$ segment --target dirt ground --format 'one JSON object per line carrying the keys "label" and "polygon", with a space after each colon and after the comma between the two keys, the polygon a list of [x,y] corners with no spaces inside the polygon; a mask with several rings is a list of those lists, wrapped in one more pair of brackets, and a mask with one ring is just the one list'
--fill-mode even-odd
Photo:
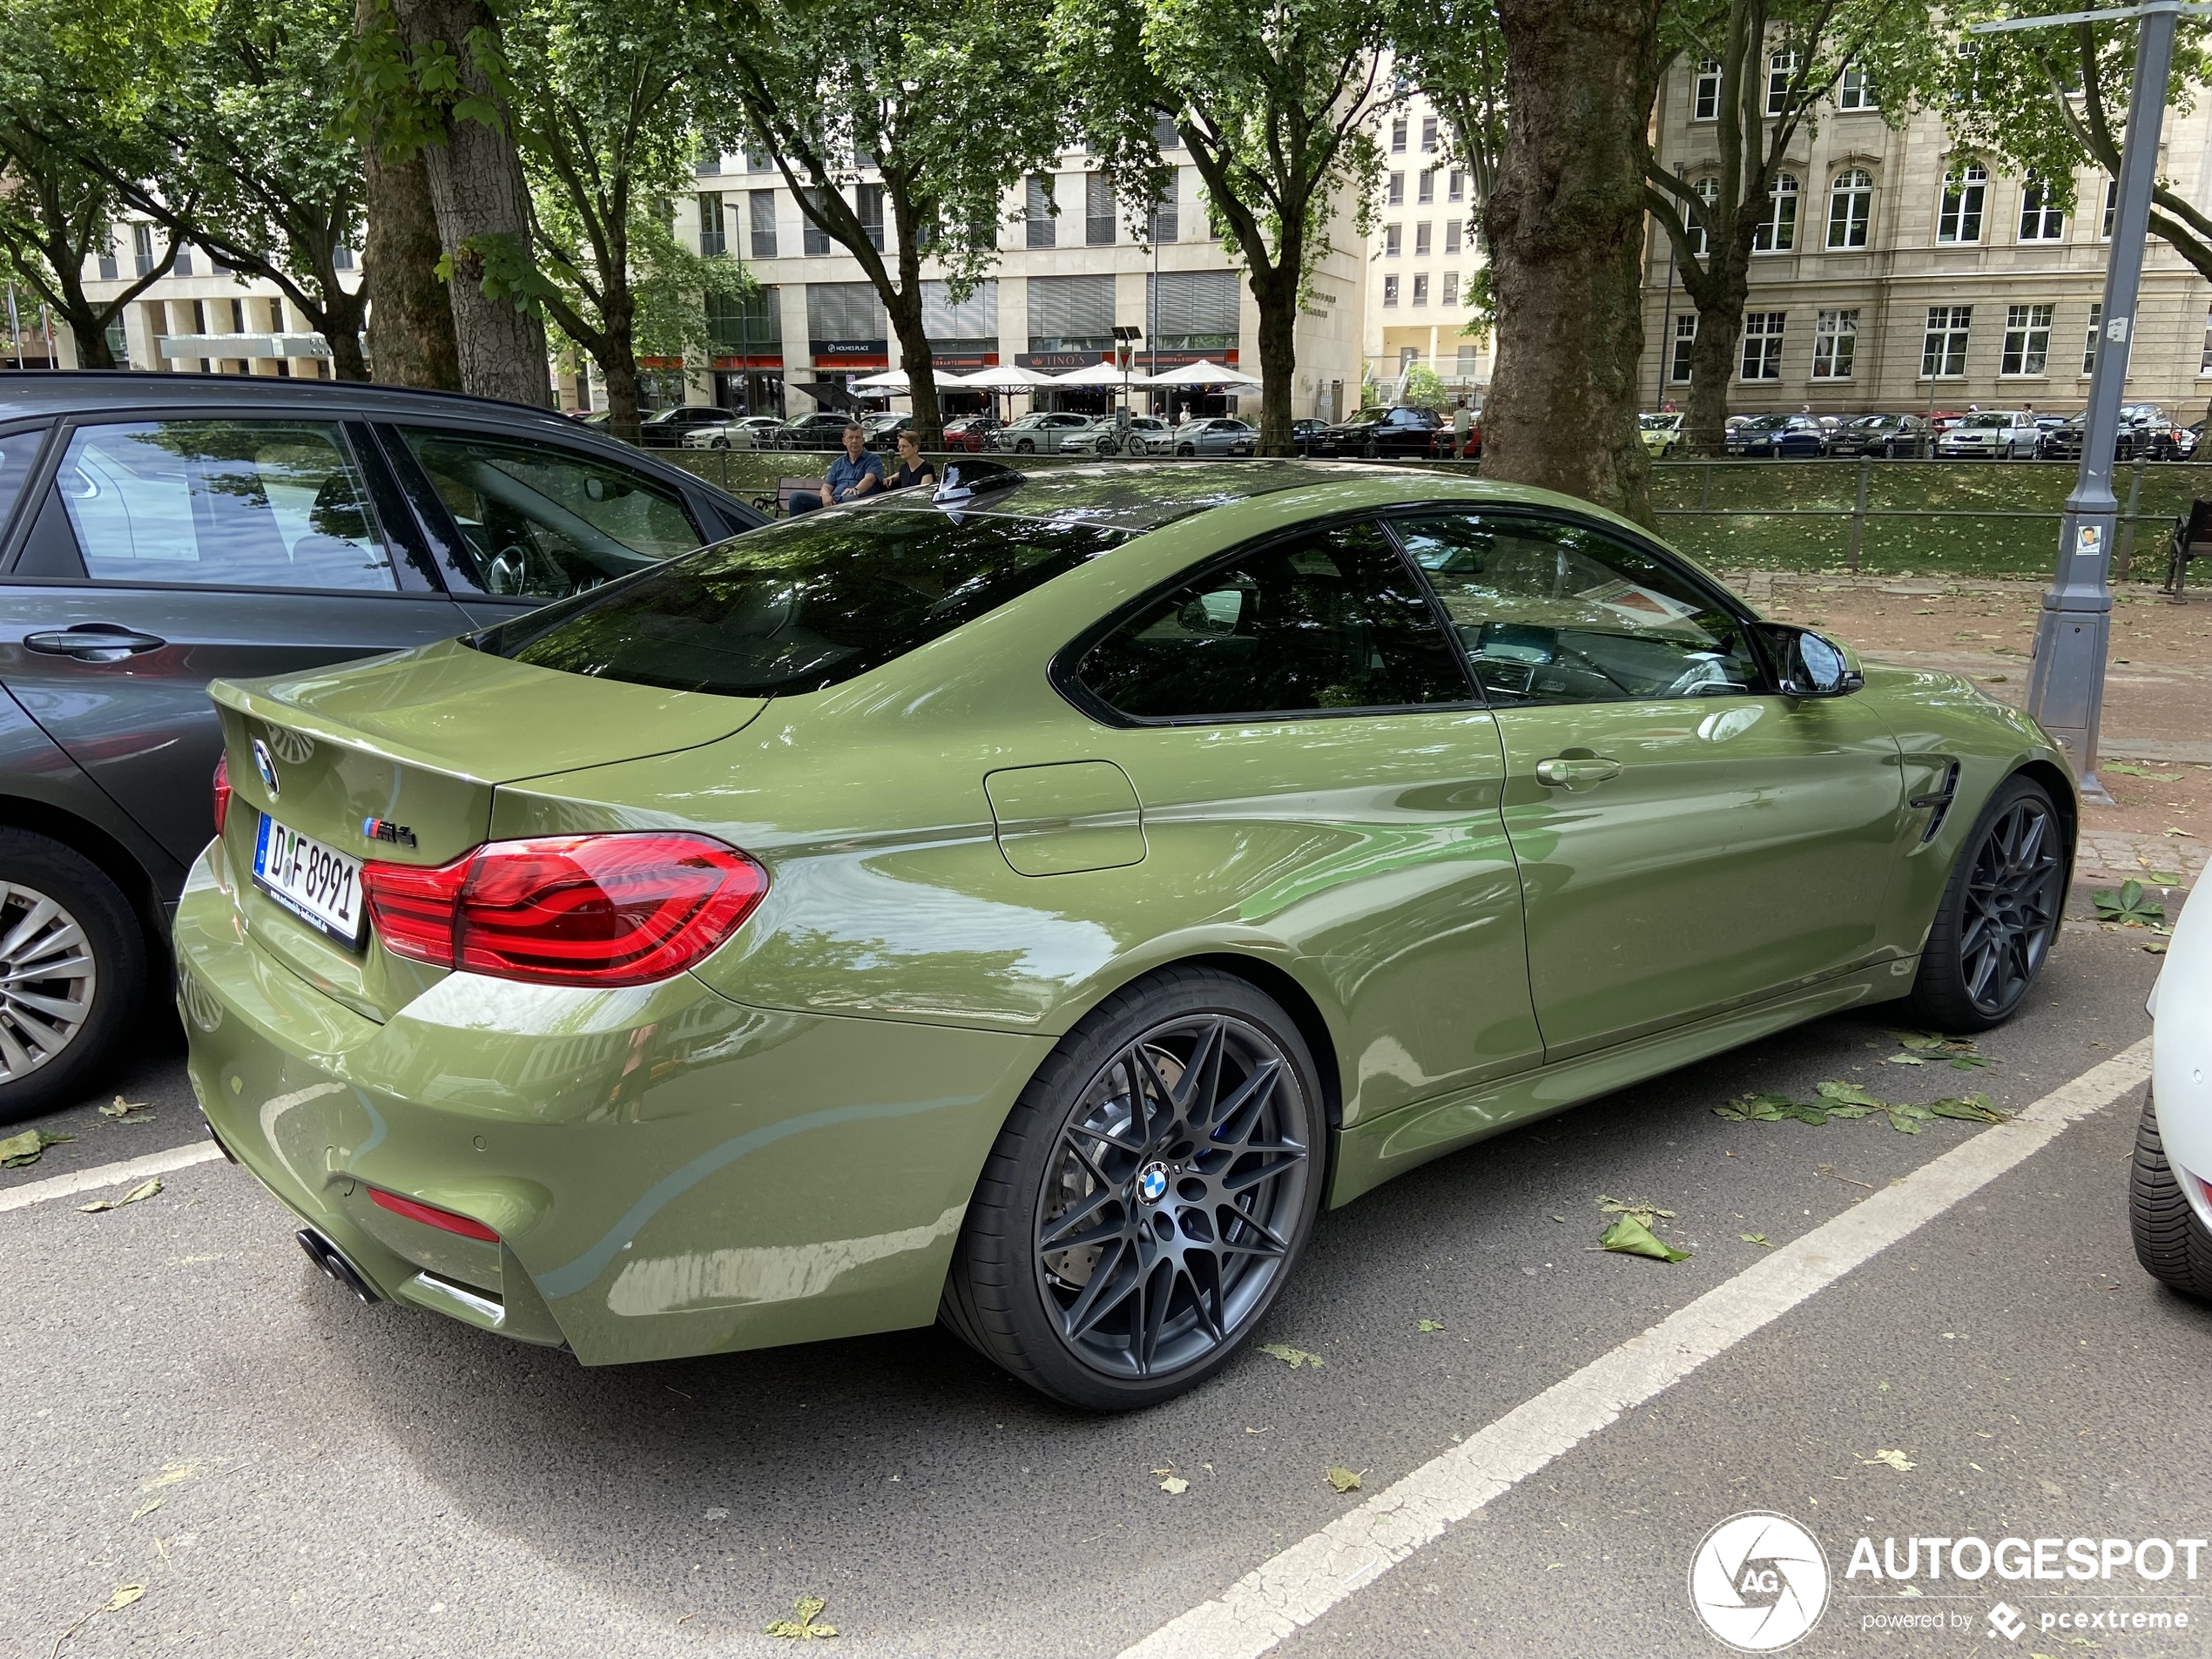
{"label": "dirt ground", "polygon": [[[2101,832],[2201,846],[2212,834],[2212,588],[2182,606],[2142,590],[2124,589],[2116,596],[2102,727],[2101,778],[2118,805],[2090,806],[2082,826],[2086,836]],[[1770,617],[1822,628],[1875,659],[1966,673],[1991,695],[2016,705],[2023,702],[2043,584],[1986,581],[1946,583],[1754,576],[1738,584]],[[2129,752],[2138,747],[2170,752],[2155,759]]]}

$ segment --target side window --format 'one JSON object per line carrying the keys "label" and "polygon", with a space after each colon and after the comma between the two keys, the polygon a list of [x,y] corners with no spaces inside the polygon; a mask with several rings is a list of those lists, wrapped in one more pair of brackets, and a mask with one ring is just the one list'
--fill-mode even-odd
{"label": "side window", "polygon": [[548,599],[565,597],[697,548],[703,542],[676,491],[620,465],[577,452],[451,431],[406,427],[404,440],[453,516],[475,565],[478,583],[486,593]]}
{"label": "side window", "polygon": [[1120,713],[1143,719],[1196,721],[1235,716],[1390,708],[1471,701],[1474,694],[1417,579],[1375,524],[1364,523],[1310,533],[1213,571],[1148,606],[1088,652],[1077,672],[1087,691]]}
{"label": "side window", "polygon": [[307,421],[165,421],[85,427],[72,435],[56,482],[90,577],[101,581],[179,583],[222,586],[395,590],[392,562],[373,523],[363,481],[338,424]]}
{"label": "side window", "polygon": [[13,431],[0,435],[0,532],[4,532],[12,509],[33,458],[37,455],[46,432],[44,426]]}
{"label": "side window", "polygon": [[1764,689],[1764,671],[1736,616],[1681,573],[1595,529],[1577,524],[1501,515],[1453,514],[1392,521],[1411,557],[1429,575],[1492,704],[1505,706],[1742,694]]}

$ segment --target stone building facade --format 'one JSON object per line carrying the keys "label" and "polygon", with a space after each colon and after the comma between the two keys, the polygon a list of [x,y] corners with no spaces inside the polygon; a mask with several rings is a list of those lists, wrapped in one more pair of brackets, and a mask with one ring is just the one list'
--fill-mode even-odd
{"label": "stone building facade", "polygon": [[1441,375],[1450,394],[1479,406],[1490,378],[1492,344],[1489,335],[1470,336],[1465,329],[1476,314],[1470,301],[1480,262],[1476,240],[1473,182],[1465,170],[1447,160],[1451,135],[1435,107],[1417,92],[1410,92],[1402,106],[1382,118],[1377,133],[1386,154],[1379,222],[1366,241],[1365,365],[1376,400],[1387,404],[1399,395],[1406,369],[1419,363]]}

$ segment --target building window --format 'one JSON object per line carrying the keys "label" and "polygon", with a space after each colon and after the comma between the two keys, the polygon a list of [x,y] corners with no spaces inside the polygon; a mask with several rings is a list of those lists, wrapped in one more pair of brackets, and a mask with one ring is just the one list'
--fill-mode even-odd
{"label": "building window", "polygon": [[1401,377],[1420,362],[1420,353],[1417,347],[1406,347],[1400,348],[1399,369]]}
{"label": "building window", "polygon": [[2047,373],[2053,305],[2008,305],[2000,375],[2043,377]]}
{"label": "building window", "polygon": [[697,198],[699,222],[699,252],[702,256],[711,257],[724,255],[727,251],[722,195],[717,192],[700,192]]}
{"label": "building window", "polygon": [[1447,200],[1453,203],[1458,203],[1465,200],[1466,174],[1462,169],[1451,169],[1447,177]]}
{"label": "building window", "polygon": [[2101,239],[2108,240],[2113,237],[2116,217],[2117,199],[2117,181],[2114,179],[2108,179],[2106,190],[2101,221]]}
{"label": "building window", "polygon": [[1821,310],[1817,314],[1815,337],[1812,377],[1817,380],[1846,380],[1851,378],[1859,314],[1858,309]]}
{"label": "building window", "polygon": [[[1447,272],[1442,274],[1440,299],[1440,303],[1447,307],[1458,305],[1458,292],[1459,276],[1456,272]],[[2208,325],[2208,334],[2212,335],[2212,325]]]}
{"label": "building window", "polygon": [[134,222],[132,226],[132,240],[136,274],[141,277],[152,273],[155,262],[151,225],[144,222]]}
{"label": "building window", "polygon": [[1110,182],[1103,172],[1093,171],[1085,173],[1086,245],[1091,246],[1110,246],[1114,243],[1116,229],[1113,197]]}
{"label": "building window", "polygon": [[1947,172],[1944,181],[1936,239],[1939,244],[1970,244],[1980,242],[1987,179],[1986,168],[1976,162],[1954,165]]}
{"label": "building window", "polygon": [[175,250],[171,269],[172,274],[179,276],[190,276],[193,274],[193,264],[190,249],[180,247]]}
{"label": "building window", "polygon": [[1785,313],[1777,311],[1745,313],[1741,364],[1741,377],[1747,381],[1770,381],[1781,379],[1781,356]]}
{"label": "building window", "polygon": [[1392,273],[1383,277],[1383,305],[1386,307],[1396,307],[1399,303],[1399,276]]}
{"label": "building window", "polygon": [[2044,181],[2031,173],[2023,183],[2018,239],[2022,242],[2055,242],[2063,239],[2065,212],[2054,199],[2054,193]]}
{"label": "building window", "polygon": [[120,277],[117,246],[113,234],[113,228],[111,225],[110,237],[102,244],[98,256],[99,278],[104,280],[113,280]]}
{"label": "building window", "polygon": [[1872,111],[1878,108],[1875,88],[1868,71],[1861,66],[1854,64],[1845,68],[1840,78],[1838,97],[1838,108],[1844,111]]}
{"label": "building window", "polygon": [[880,253],[885,248],[884,188],[880,184],[861,183],[855,186],[856,216],[871,246]]}
{"label": "building window", "polygon": [[1685,313],[1676,316],[1669,379],[1674,383],[1687,383],[1691,380],[1694,368],[1694,349],[1699,320],[1695,313]]}
{"label": "building window", "polygon": [[1785,252],[1793,249],[1799,196],[1799,183],[1795,176],[1786,172],[1779,174],[1770,199],[1769,210],[1755,231],[1754,251],[1762,253]]}
{"label": "building window", "polygon": [[1432,253],[1432,225],[1427,222],[1421,222],[1415,226],[1414,253],[1415,258],[1427,258]]}
{"label": "building window", "polygon": [[1179,239],[1179,220],[1177,194],[1173,185],[1154,206],[1151,225],[1152,241],[1155,245],[1171,244]]}
{"label": "building window", "polygon": [[1408,118],[1400,117],[1393,119],[1391,133],[1391,153],[1401,154],[1406,152],[1409,129]]}
{"label": "building window", "polygon": [[2086,377],[2094,374],[2098,343],[2101,331],[2101,302],[2092,302],[2089,310],[2089,316],[2085,337],[2080,374]]}
{"label": "building window", "polygon": [[[1704,226],[1695,219],[1690,217],[1687,226],[1689,252],[1692,257],[1703,259],[1707,253],[1709,239]],[[1703,206],[1709,208],[1716,204],[1719,190],[1718,179],[1708,176],[1695,182],[1691,186],[1692,192]]]}
{"label": "building window", "polygon": [[1851,169],[1836,177],[1831,188],[1826,246],[1837,251],[1867,247],[1872,192],[1872,179],[1865,170]]}
{"label": "building window", "polygon": [[1429,287],[1427,273],[1413,274],[1412,281],[1411,305],[1417,307],[1426,307],[1429,302]]}
{"label": "building window", "polygon": [[1389,172],[1386,196],[1387,205],[1394,206],[1405,205],[1406,173],[1401,171]]}
{"label": "building window", "polygon": [[749,173],[764,173],[776,171],[772,158],[766,153],[748,149],[745,153],[745,171]]}
{"label": "building window", "polygon": [[756,259],[777,257],[776,192],[772,189],[759,189],[748,192],[748,209],[751,253]]}
{"label": "building window", "polygon": [[1444,252],[1447,256],[1458,254],[1461,250],[1463,224],[1460,219],[1447,220],[1445,226]]}
{"label": "building window", "polygon": [[1423,118],[1421,128],[1421,149],[1424,153],[1433,152],[1438,147],[1439,122],[1435,116]]}
{"label": "building window", "polygon": [[711,140],[702,140],[695,165],[695,175],[704,177],[718,175],[723,172],[722,162],[723,158],[718,144]]}
{"label": "building window", "polygon": [[355,253],[348,245],[341,243],[334,247],[332,255],[334,269],[337,271],[349,271],[355,268]]}
{"label": "building window", "polygon": [[1717,60],[1707,59],[1697,64],[1693,81],[1692,94],[1692,120],[1716,120],[1722,79],[1721,66]]}
{"label": "building window", "polygon": [[[812,216],[802,218],[802,252],[806,256],[818,257],[829,255],[832,246],[828,233],[819,226]],[[819,206],[822,196],[819,190],[809,186],[806,193],[805,202]]]}
{"label": "building window", "polygon": [[1928,307],[1920,377],[1925,378],[1952,378],[1964,376],[1972,307],[1967,306],[1938,306]]}
{"label": "building window", "polygon": [[1393,224],[1384,226],[1384,256],[1387,258],[1399,257],[1402,252],[1403,226]]}
{"label": "building window", "polygon": [[2212,374],[2212,310],[2208,310],[2204,341],[2201,360],[2200,375]]}
{"label": "building window", "polygon": [[1053,199],[1053,180],[1046,174],[1031,174],[1027,180],[1025,206],[1026,246],[1032,248],[1049,248],[1056,246],[1056,223],[1052,215]]}
{"label": "building window", "polygon": [[1180,132],[1175,117],[1163,113],[1155,121],[1153,135],[1157,147],[1163,151],[1180,148],[1182,143]]}
{"label": "building window", "polygon": [[1796,51],[1784,51],[1770,55],[1765,113],[1770,117],[1784,115],[1789,108],[1795,91],[1795,83],[1803,60]]}
{"label": "building window", "polygon": [[1435,199],[1435,169],[1423,169],[1418,176],[1417,187],[1417,202],[1425,205],[1433,203]]}

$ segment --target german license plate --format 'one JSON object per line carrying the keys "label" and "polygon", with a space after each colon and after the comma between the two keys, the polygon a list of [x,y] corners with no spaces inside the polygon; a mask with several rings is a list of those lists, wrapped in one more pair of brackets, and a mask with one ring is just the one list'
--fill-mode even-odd
{"label": "german license plate", "polygon": [[362,920],[361,860],[291,829],[263,813],[256,846],[253,871],[256,883],[275,900],[313,926],[350,948],[360,948]]}

